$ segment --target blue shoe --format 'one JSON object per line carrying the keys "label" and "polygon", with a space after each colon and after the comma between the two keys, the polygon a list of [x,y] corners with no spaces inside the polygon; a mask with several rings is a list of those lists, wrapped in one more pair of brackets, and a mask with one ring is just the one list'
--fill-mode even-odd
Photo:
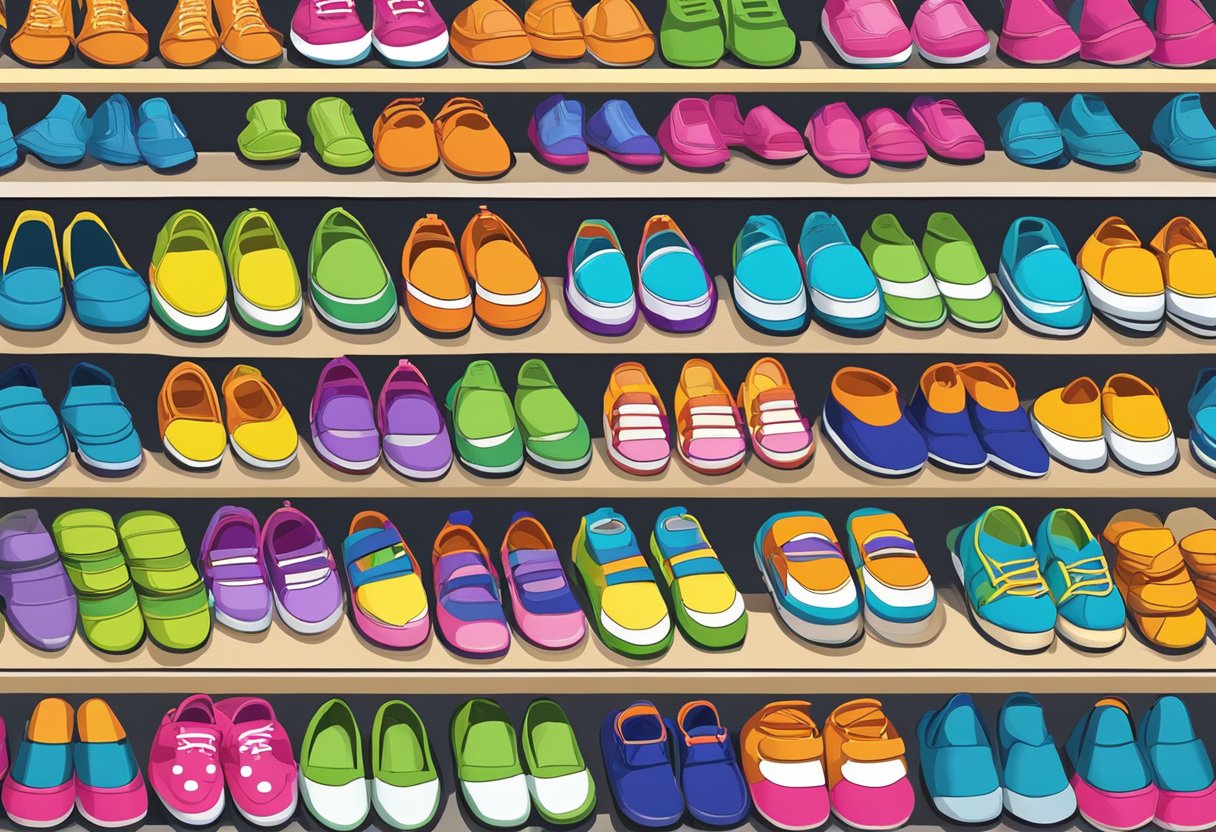
{"label": "blue shoe", "polygon": [[1099,830],[1135,830],[1153,821],[1156,815],[1159,798],[1151,767],[1136,742],[1128,705],[1121,699],[1110,697],[1099,700],[1078,722],[1064,747],[1073,771],[1071,780],[1081,816]]}
{"label": "blue shoe", "polygon": [[1100,168],[1121,168],[1134,164],[1141,156],[1141,149],[1114,118],[1102,98],[1096,95],[1077,93],[1062,108],[1059,118],[1059,128],[1069,157],[1081,163]]}
{"label": "blue shoe", "polygon": [[997,644],[1014,651],[1033,652],[1045,649],[1054,641],[1056,608],[1038,564],[1030,535],[1020,517],[1012,510],[1003,506],[992,506],[971,523],[953,530],[947,534],[947,543],[967,603],[969,614],[978,629]]}
{"label": "blue shoe", "polygon": [[118,394],[113,376],[99,367],[83,362],[75,365],[69,373],[67,392],[60,406],[60,415],[79,460],[86,468],[105,476],[123,476],[136,470],[143,461],[142,447],[130,413]]}
{"label": "blue shoe", "polygon": [[747,817],[751,807],[749,792],[734,751],[729,732],[721,723],[717,709],[711,702],[702,700],[687,703],[680,710],[676,720],[665,720],[675,748],[678,778],[690,816],[702,824],[719,827],[734,827]]}
{"label": "blue shoe", "polygon": [[1021,325],[1038,334],[1053,336],[1072,336],[1083,332],[1088,325],[1092,315],[1090,304],[1079,272],[1058,229],[1047,219],[1029,216],[1015,219],[1004,239],[998,271],[998,284],[1007,306]]}
{"label": "blue shoe", "polygon": [[928,712],[922,716],[917,727],[922,775],[935,809],[946,818],[959,823],[974,824],[991,822],[1001,814],[1003,804],[1001,784],[986,727],[969,694],[961,693],[950,698],[940,710]]}
{"label": "blue shoe", "polygon": [[976,436],[987,454],[988,462],[1007,472],[1023,477],[1043,477],[1049,469],[1050,457],[1041,441],[1032,429],[1029,417],[1021,406],[1013,376],[1000,365],[989,362],[972,362],[958,366],[958,373],[967,393],[967,413]]}
{"label": "blue shoe", "polygon": [[902,520],[892,512],[877,508],[861,508],[851,514],[846,523],[850,558],[863,594],[865,620],[875,632],[888,641],[900,644],[922,643],[931,639],[940,631],[942,623],[933,582]]}
{"label": "blue shoe", "polygon": [[907,409],[907,416],[920,433],[928,448],[928,460],[945,469],[972,473],[983,468],[988,464],[988,456],[975,432],[966,408],[966,391],[956,365],[945,362],[930,366],[924,373]]}
{"label": "blue shoe", "polygon": [[173,114],[167,101],[161,97],[145,100],[140,106],[138,116],[137,141],[139,152],[150,167],[156,170],[167,170],[195,161],[196,152],[179,119]]}
{"label": "blue shoe", "polygon": [[732,284],[735,305],[746,322],[762,332],[777,334],[795,333],[805,328],[808,321],[806,292],[798,262],[790,248],[784,230],[778,220],[768,215],[751,215],[735,239],[732,254],[734,276]]}
{"label": "blue shoe", "polygon": [[76,317],[83,326],[100,330],[130,330],[141,326],[147,321],[150,305],[149,289],[144,279],[132,269],[99,217],[89,212],[80,212],[64,231],[64,256],[70,281],[73,309]]}
{"label": "blue shoe", "polygon": [[1005,107],[998,115],[1003,149],[1009,158],[1019,164],[1036,167],[1051,165],[1065,159],[1063,140],[1059,126],[1048,108],[1040,102],[1017,99]]}
{"label": "blue shoe", "polygon": [[540,158],[548,164],[558,168],[573,169],[584,167],[589,162],[589,152],[584,136],[584,108],[581,102],[564,98],[558,93],[546,99],[537,106],[528,126],[528,137]]}
{"label": "blue shoe", "polygon": [[567,278],[563,287],[569,314],[584,329],[595,334],[615,336],[626,334],[633,328],[639,313],[630,267],[613,228],[606,220],[590,219],[581,223],[569,252]]}
{"label": "blue shoe", "polygon": [[606,774],[617,807],[626,818],[640,826],[661,828],[673,825],[681,819],[684,811],[684,801],[672,767],[669,738],[664,722],[654,704],[640,700],[624,710],[610,712],[601,724],[600,739]]}
{"label": "blue shoe", "polygon": [[1077,806],[1076,796],[1068,780],[1054,738],[1047,729],[1041,705],[1028,693],[1014,693],[1006,700],[999,714],[997,736],[999,758],[1001,762],[1005,809],[1017,819],[1036,825],[1049,826],[1064,822],[1075,813]]}
{"label": "blue shoe", "polygon": [[0,172],[10,169],[18,163],[19,159],[18,145],[15,140],[8,118],[7,107],[0,101]]}
{"label": "blue shoe", "polygon": [[694,332],[705,328],[713,319],[717,306],[716,284],[704,266],[704,261],[674,220],[670,216],[662,214],[649,217],[644,227],[638,255],[638,293],[643,314],[652,326],[667,332]]}
{"label": "blue shoe", "polygon": [[92,132],[87,144],[88,154],[102,162],[119,165],[133,165],[143,161],[136,138],[134,113],[127,97],[115,93],[98,107],[92,118]]}
{"label": "blue shoe", "polygon": [[605,102],[587,122],[585,137],[589,147],[604,153],[619,164],[632,167],[654,167],[662,164],[663,156],[662,151],[656,140],[642,128],[629,104],[623,100],[612,99]]}
{"label": "blue shoe", "polygon": [[1199,463],[1210,470],[1216,471],[1216,368],[1206,368],[1199,371],[1188,405],[1188,412],[1191,422],[1189,441],[1192,454]]}
{"label": "blue shoe", "polygon": [[1122,596],[1115,587],[1101,547],[1082,518],[1072,509],[1058,508],[1049,513],[1039,526],[1035,538],[1035,549],[1040,567],[1057,608],[1056,631],[1066,640],[1079,647],[1092,650],[1107,650],[1116,647],[1124,640],[1126,611]]}
{"label": "blue shoe", "polygon": [[1183,93],[1168,101],[1154,119],[1150,135],[1151,142],[1169,159],[1178,165],[1205,170],[1216,169],[1216,130],[1203,109],[1200,97],[1195,93]]}
{"label": "blue shoe", "polygon": [[0,325],[18,330],[37,331],[53,328],[62,320],[65,305],[58,240],[51,215],[38,211],[26,210],[17,217],[7,242],[3,263],[0,267]]}
{"label": "blue shoe", "polygon": [[23,150],[49,165],[64,166],[75,164],[82,160],[86,151],[86,143],[90,133],[90,125],[84,105],[72,95],[61,95],[56,104],[44,118],[17,134],[16,143]]}
{"label": "blue shoe", "polygon": [[1138,742],[1144,758],[1152,769],[1153,780],[1158,790],[1158,799],[1155,815],[1156,824],[1165,830],[1208,829],[1216,824],[1216,781],[1211,760],[1203,742],[1196,733],[1186,706],[1177,696],[1167,695],[1158,699],[1141,720]]}
{"label": "blue shoe", "polygon": [[853,245],[839,220],[828,212],[816,211],[806,217],[800,233],[798,251],[803,268],[815,319],[828,327],[854,335],[869,335],[882,328],[886,318],[886,308],[876,277],[859,249]]}
{"label": "blue shoe", "polygon": [[67,463],[68,447],[66,436],[58,418],[43,394],[37,375],[31,365],[23,363],[12,367],[0,374],[0,471],[18,479],[34,480],[49,476]]}
{"label": "blue shoe", "polygon": [[918,472],[928,459],[928,449],[924,439],[905,413],[903,403],[894,384],[879,373],[860,368],[850,367],[840,370],[834,377],[823,410],[821,428],[832,443],[850,462],[868,472],[883,476],[906,476]]}

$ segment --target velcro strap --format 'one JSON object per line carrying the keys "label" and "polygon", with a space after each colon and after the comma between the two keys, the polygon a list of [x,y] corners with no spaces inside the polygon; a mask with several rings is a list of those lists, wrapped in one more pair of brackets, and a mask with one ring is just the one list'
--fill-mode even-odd
{"label": "velcro strap", "polygon": [[378,529],[356,541],[344,551],[344,561],[348,565],[361,558],[379,551],[403,545],[401,538],[396,532],[385,529]]}

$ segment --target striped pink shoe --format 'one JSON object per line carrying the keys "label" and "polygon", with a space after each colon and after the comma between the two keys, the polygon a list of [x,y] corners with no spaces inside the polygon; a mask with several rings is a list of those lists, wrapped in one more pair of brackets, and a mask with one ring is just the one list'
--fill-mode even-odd
{"label": "striped pink shoe", "polygon": [[636,362],[626,362],[619,365],[612,371],[604,399],[604,434],[609,457],[615,465],[626,472],[641,476],[658,474],[665,470],[671,457],[671,429],[667,412],[656,388],[643,366]]}

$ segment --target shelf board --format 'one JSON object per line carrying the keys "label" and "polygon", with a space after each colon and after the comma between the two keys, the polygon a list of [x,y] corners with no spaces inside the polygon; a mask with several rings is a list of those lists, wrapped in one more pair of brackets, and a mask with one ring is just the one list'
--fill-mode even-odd
{"label": "shelf board", "polygon": [[80,636],[56,655],[37,652],[9,633],[0,642],[0,667],[4,667],[6,692],[51,692],[85,690],[100,694],[127,692],[292,693],[358,689],[365,693],[399,693],[404,677],[417,693],[473,693],[489,689],[499,693],[705,693],[794,693],[898,690],[903,693],[954,693],[964,672],[971,692],[1074,692],[1107,690],[1116,678],[1123,693],[1165,690],[1207,692],[1216,684],[1216,645],[1206,643],[1185,657],[1160,654],[1130,635],[1122,645],[1107,654],[1085,653],[1058,641],[1043,654],[1013,654],[985,640],[968,620],[954,586],[939,587],[945,625],[933,643],[916,646],[891,645],[868,633],[861,641],[845,648],[820,647],[797,639],[782,627],[767,595],[746,595],[750,631],[741,649],[710,654],[694,648],[678,634],[666,656],[646,661],[630,660],[606,649],[592,633],[576,648],[558,653],[538,649],[516,637],[507,655],[495,660],[465,659],[448,652],[434,635],[420,648],[402,653],[370,646],[358,636],[347,618],[325,636],[303,637],[290,632],[276,620],[266,632],[249,636],[217,627],[207,645],[191,654],[167,653],[147,643],[128,655],[110,656],[94,652]]}

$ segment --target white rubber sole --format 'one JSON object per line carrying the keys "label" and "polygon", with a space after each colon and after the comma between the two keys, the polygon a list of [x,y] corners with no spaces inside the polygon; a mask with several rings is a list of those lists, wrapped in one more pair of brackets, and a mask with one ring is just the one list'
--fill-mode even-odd
{"label": "white rubber sole", "polygon": [[577,460],[571,461],[558,461],[542,457],[536,454],[529,448],[525,445],[525,452],[528,458],[541,467],[559,471],[574,471],[582,468],[590,462],[593,453],[590,449],[585,456]]}
{"label": "white rubber sole", "polygon": [[860,824],[839,814],[836,808],[832,807],[831,814],[838,819],[841,823],[863,832],[885,832],[888,830],[894,830],[904,826],[910,818],[910,815],[899,821],[890,825],[885,825],[877,826]]}
{"label": "white rubber sole", "polygon": [[33,820],[21,818],[6,811],[8,820],[20,827],[36,829],[52,828],[58,826],[67,820],[72,814],[75,807],[71,807],[67,813],[60,817],[51,821]]}
{"label": "white rubber sole", "polygon": [[1216,460],[1198,448],[1194,442],[1190,442],[1189,447],[1193,456],[1200,464],[1213,471],[1216,471]]}
{"label": "white rubber sole", "polygon": [[1097,630],[1078,627],[1057,614],[1056,631],[1063,639],[1074,645],[1085,649],[1098,651],[1109,650],[1118,646],[1124,641],[1126,634],[1126,628],[1122,626],[1115,630]]}
{"label": "white rubber sole", "polygon": [[969,616],[977,628],[994,641],[1012,651],[1028,653],[1038,652],[1050,646],[1055,639],[1056,634],[1054,629],[1038,633],[1022,633],[1004,629],[985,620],[976,614],[965,592],[966,583],[961,559],[956,552],[951,551],[951,559],[963,593]]}
{"label": "white rubber sole", "polygon": [[1216,338],[1216,328],[1209,326],[1200,325],[1173,312],[1167,307],[1167,319],[1186,332],[1200,338],[1211,339]]}
{"label": "white rubber sole", "polygon": [[[257,633],[265,631],[269,627],[274,615],[274,608],[270,609],[262,619],[254,622],[250,622],[232,618],[213,606],[216,622],[232,630],[245,633]],[[204,821],[197,825],[205,825],[211,821]],[[188,823],[191,821],[182,821]]]}
{"label": "white rubber sole", "polygon": [[908,476],[920,471],[923,466],[905,469],[888,469],[877,466],[862,460],[851,451],[836,434],[828,422],[825,413],[821,415],[820,424],[821,430],[827,435],[833,446],[855,466],[870,473],[890,477]]}
{"label": "white rubber sole", "polygon": [[1160,295],[1146,296],[1134,296],[1116,292],[1103,284],[1083,269],[1077,267],[1081,275],[1093,309],[1111,320],[1117,325],[1133,331],[1150,333],[1156,331],[1163,324],[1166,308],[1166,301],[1164,291]]}
{"label": "white rubber sole", "polygon": [[833,625],[821,625],[806,621],[787,611],[777,599],[767,572],[763,567],[762,556],[752,548],[765,586],[783,624],[798,637],[809,642],[825,646],[839,646],[851,643],[861,635],[864,629],[861,615],[849,621]]}
{"label": "white rubber sole", "polygon": [[928,62],[940,65],[959,65],[971,62],[983,57],[989,53],[991,49],[991,44],[987,42],[984,46],[962,56],[954,57],[937,56],[927,51],[916,43],[914,46],[922,58]]}
{"label": "white rubber sole", "polygon": [[911,45],[900,52],[888,56],[872,57],[853,56],[847,53],[836,41],[832,35],[829,25],[826,9],[820,15],[821,27],[826,39],[841,59],[850,64],[858,66],[895,66],[905,63],[911,56],[915,47]]}
{"label": "white rubber sole", "polygon": [[162,440],[165,452],[176,461],[185,467],[196,470],[205,470],[213,468],[219,465],[223,459],[223,453],[211,460],[195,460],[187,457],[176,449],[168,440],[167,437]]}
{"label": "white rubber sole", "polygon": [[1052,431],[1041,424],[1031,412],[1030,421],[1032,430],[1053,458],[1073,468],[1084,471],[1093,471],[1102,468],[1108,461],[1107,445],[1104,438],[1085,440],[1072,439]]}
{"label": "white rubber sole", "polygon": [[192,813],[182,812],[177,810],[162,799],[161,804],[169,814],[181,823],[193,826],[207,826],[215,822],[222,813],[225,806],[225,792],[221,790],[217,804],[203,812]]}
{"label": "white rubber sole", "polygon": [[423,471],[409,468],[396,462],[388,455],[384,453],[383,457],[386,463],[396,472],[408,478],[419,480],[436,480],[445,476],[451,468],[452,461],[450,458],[447,464],[441,469],[433,471]]}
{"label": "white rubber sole", "polygon": [[372,45],[372,36],[369,32],[357,40],[331,44],[312,44],[300,38],[293,29],[290,34],[291,45],[301,54],[312,61],[332,65],[345,65],[357,62],[369,56]]}
{"label": "white rubber sole", "polygon": [[1157,473],[1170,469],[1177,462],[1178,456],[1177,441],[1173,433],[1163,438],[1143,441],[1130,439],[1117,432],[1104,417],[1103,419],[1103,433],[1111,455],[1120,465],[1139,473]]}
{"label": "white rubber sole", "polygon": [[118,463],[101,462],[90,457],[77,445],[76,452],[82,463],[90,468],[116,475],[124,475],[135,471],[142,465],[144,457],[142,447],[138,456],[133,459]]}
{"label": "white rubber sole", "polygon": [[1146,826],[1154,822],[1154,818],[1150,817],[1141,822],[1128,826],[1114,826],[1107,824],[1100,823],[1088,815],[1082,809],[1077,812],[1085,821],[1101,832],[1133,832]]}
{"label": "white rubber sole", "polygon": [[280,470],[290,465],[296,458],[298,454],[298,447],[286,458],[282,460],[263,460],[251,455],[240,447],[230,436],[229,443],[234,453],[240,461],[252,467],[262,470]]}
{"label": "white rubber sole", "polygon": [[449,36],[446,31],[432,39],[408,46],[389,46],[382,43],[372,33],[371,42],[376,51],[387,61],[396,65],[411,67],[425,66],[438,61],[446,55],[449,49]]}
{"label": "white rubber sole", "polygon": [[899,645],[914,645],[929,642],[937,636],[944,626],[945,617],[941,602],[935,604],[933,612],[925,618],[919,621],[903,623],[889,621],[875,614],[868,605],[863,606],[863,614],[866,625],[882,640]]}
{"label": "white rubber sole", "polygon": [[275,609],[283,623],[294,632],[304,635],[317,635],[327,631],[340,621],[344,614],[344,606],[340,604],[335,611],[320,622],[306,622],[295,617],[288,613],[281,603],[277,595],[273,595],[273,601]]}
{"label": "white rubber sole", "polygon": [[1044,325],[1028,317],[1018,306],[1018,300],[1012,289],[1006,289],[1006,282],[1012,287],[1012,281],[1002,262],[998,269],[997,288],[1003,299],[1005,306],[1022,326],[1032,332],[1050,337],[1070,337],[1079,334],[1085,330],[1088,321],[1080,326],[1071,328],[1057,328]]}

